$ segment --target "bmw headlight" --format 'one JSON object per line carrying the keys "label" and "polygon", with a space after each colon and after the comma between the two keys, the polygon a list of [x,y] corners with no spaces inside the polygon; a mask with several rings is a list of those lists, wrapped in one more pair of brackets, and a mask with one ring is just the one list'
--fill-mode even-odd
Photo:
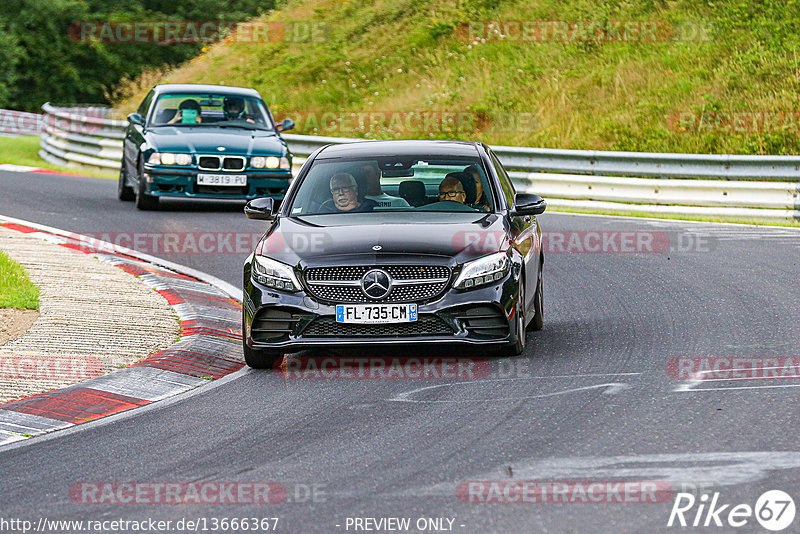
{"label": "bmw headlight", "polygon": [[191,165],[192,161],[191,155],[182,153],[177,154],[173,153],[163,153],[153,152],[148,159],[148,164],[152,165],[156,165],[160,164],[165,165],[180,165],[182,166]]}
{"label": "bmw headlight", "polygon": [[288,157],[283,157],[279,158],[275,156],[253,156],[250,161],[251,167],[256,168],[278,169],[287,170],[291,169]]}
{"label": "bmw headlight", "polygon": [[464,264],[460,273],[453,286],[458,289],[466,289],[494,282],[499,280],[506,276],[510,269],[510,261],[506,252],[501,252],[489,255]]}
{"label": "bmw headlight", "polygon": [[301,289],[300,284],[291,266],[282,263],[264,256],[255,255],[253,263],[252,277],[259,283],[268,287],[274,288],[286,291],[297,291]]}

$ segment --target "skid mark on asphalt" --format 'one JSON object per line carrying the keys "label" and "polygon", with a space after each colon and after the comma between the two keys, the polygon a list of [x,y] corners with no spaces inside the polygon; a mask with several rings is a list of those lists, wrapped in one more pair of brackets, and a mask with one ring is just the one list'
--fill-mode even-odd
{"label": "skid mark on asphalt", "polygon": [[602,389],[604,394],[616,394],[631,387],[627,383],[617,382],[607,382],[575,387],[540,393],[498,397],[499,396],[473,397],[454,399],[443,399],[417,398],[422,394],[434,391],[450,391],[456,388],[470,390],[476,384],[481,386],[504,382],[517,382],[524,381],[526,384],[532,380],[542,380],[636,376],[643,373],[612,373],[610,374],[591,374],[539,376],[478,380],[479,381],[459,382],[422,387],[403,392],[385,400],[389,402],[395,402],[425,404],[454,404],[470,402],[503,402],[545,398],[593,390]]}
{"label": "skid mark on asphalt", "polygon": [[[725,452],[656,454],[528,459],[500,464],[493,469],[467,477],[463,480],[484,481],[512,480],[516,482],[525,481],[599,481],[603,480],[662,481],[671,484],[673,488],[730,486],[770,479],[775,471],[800,469],[800,451],[787,451],[749,452]],[[455,495],[459,482],[446,482],[420,488],[414,488],[401,491],[398,495]],[[507,475],[510,466],[513,473],[513,480]]]}

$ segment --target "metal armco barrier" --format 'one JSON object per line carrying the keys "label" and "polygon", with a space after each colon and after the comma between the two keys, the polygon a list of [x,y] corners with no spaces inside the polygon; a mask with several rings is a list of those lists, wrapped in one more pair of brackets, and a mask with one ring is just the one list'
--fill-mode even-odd
{"label": "metal armco barrier", "polygon": [[[547,149],[501,146],[493,149],[509,172],[518,190],[538,193],[554,208],[678,215],[749,219],[800,220],[800,156],[762,156],[671,154]],[[44,115],[40,156],[57,164],[76,163],[114,169],[119,168],[126,121],[106,119],[107,108],[59,108],[48,103],[43,106]],[[295,164],[322,146],[362,141],[361,139],[283,134],[295,157]]]}
{"label": "metal armco barrier", "polygon": [[37,135],[41,134],[42,115],[34,113],[0,109],[0,136]]}

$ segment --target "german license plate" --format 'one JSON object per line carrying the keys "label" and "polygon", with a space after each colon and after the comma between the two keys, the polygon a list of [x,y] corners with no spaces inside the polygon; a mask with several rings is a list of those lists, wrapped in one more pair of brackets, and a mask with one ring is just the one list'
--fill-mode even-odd
{"label": "german license plate", "polygon": [[376,324],[405,323],[417,321],[417,304],[376,304],[374,305],[336,305],[336,322],[341,323]]}
{"label": "german license plate", "polygon": [[200,185],[223,186],[247,186],[247,176],[245,175],[206,174],[197,174],[197,184]]}

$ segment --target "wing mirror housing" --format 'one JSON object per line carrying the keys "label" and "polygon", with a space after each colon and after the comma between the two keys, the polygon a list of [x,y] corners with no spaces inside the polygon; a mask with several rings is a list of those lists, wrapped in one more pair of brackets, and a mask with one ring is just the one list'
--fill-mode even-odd
{"label": "wing mirror housing", "polygon": [[538,195],[527,193],[516,193],[514,200],[514,207],[513,205],[512,215],[521,215],[523,216],[538,215],[542,213],[546,210],[546,203],[544,199]]}
{"label": "wing mirror housing", "polygon": [[288,118],[283,120],[280,124],[276,126],[276,131],[281,132],[286,131],[294,129],[295,125],[294,121]]}
{"label": "wing mirror housing", "polygon": [[250,219],[259,220],[272,220],[276,218],[277,205],[273,199],[268,197],[263,198],[257,198],[250,201],[245,205],[244,210],[245,215]]}
{"label": "wing mirror housing", "polygon": [[128,122],[132,124],[138,125],[144,127],[145,125],[145,119],[138,113],[132,113],[127,116],[127,118]]}

